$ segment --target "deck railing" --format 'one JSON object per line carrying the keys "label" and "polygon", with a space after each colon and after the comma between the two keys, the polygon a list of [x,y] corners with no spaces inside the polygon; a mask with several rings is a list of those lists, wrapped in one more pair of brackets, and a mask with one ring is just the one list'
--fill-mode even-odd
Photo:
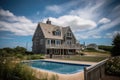
{"label": "deck railing", "polygon": [[95,65],[89,67],[85,67],[84,70],[84,80],[100,80],[104,77],[105,73],[105,64],[108,59],[106,59],[100,62]]}
{"label": "deck railing", "polygon": [[46,48],[50,48],[61,49],[80,49],[80,46],[79,46],[75,44],[67,45],[63,44],[59,45],[54,45],[50,44],[52,45],[46,45]]}

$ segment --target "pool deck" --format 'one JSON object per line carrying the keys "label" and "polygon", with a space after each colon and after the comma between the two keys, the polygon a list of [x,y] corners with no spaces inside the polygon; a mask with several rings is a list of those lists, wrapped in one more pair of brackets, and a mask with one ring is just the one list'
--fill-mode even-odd
{"label": "pool deck", "polygon": [[[39,72],[40,71],[41,72],[49,74],[48,75],[49,78],[51,75],[57,75],[58,76],[58,80],[84,80],[84,72],[82,71],[77,73],[71,74],[62,74],[53,72],[40,69],[35,69]],[[62,62],[69,63],[82,64],[92,65],[96,64],[96,62],[92,62],[80,61],[74,61],[64,60],[50,59],[44,59],[44,60],[58,62]]]}

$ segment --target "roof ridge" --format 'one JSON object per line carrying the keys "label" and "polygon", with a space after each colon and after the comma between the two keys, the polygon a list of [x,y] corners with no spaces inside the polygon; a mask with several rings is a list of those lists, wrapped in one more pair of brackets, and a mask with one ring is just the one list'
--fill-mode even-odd
{"label": "roof ridge", "polygon": [[56,27],[58,27],[67,28],[71,26],[67,26],[65,27],[66,26],[62,26],[51,24],[47,24],[42,22],[38,22],[40,23],[53,26]]}

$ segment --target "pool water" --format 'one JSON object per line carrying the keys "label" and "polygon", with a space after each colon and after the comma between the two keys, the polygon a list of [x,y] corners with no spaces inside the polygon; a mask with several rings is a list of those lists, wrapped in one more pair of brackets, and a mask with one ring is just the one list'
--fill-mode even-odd
{"label": "pool water", "polygon": [[38,61],[34,61],[26,62],[24,63],[34,68],[36,68],[50,71],[62,74],[71,74],[76,73],[82,71],[83,71],[84,67],[87,67],[91,65],[77,64],[68,63],[58,62],[51,61],[41,60],[36,60]]}

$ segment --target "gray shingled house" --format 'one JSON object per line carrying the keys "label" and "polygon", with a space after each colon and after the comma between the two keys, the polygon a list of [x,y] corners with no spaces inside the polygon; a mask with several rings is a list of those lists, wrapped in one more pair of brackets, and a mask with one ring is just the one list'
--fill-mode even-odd
{"label": "gray shingled house", "polygon": [[70,27],[64,27],[53,25],[52,25],[50,20],[49,22],[49,19],[45,22],[47,23],[38,23],[38,25],[36,29],[32,39],[33,43],[32,49],[33,53],[49,54],[74,54],[77,52],[75,51],[80,49],[80,47],[79,43],[77,43],[76,39]]}

